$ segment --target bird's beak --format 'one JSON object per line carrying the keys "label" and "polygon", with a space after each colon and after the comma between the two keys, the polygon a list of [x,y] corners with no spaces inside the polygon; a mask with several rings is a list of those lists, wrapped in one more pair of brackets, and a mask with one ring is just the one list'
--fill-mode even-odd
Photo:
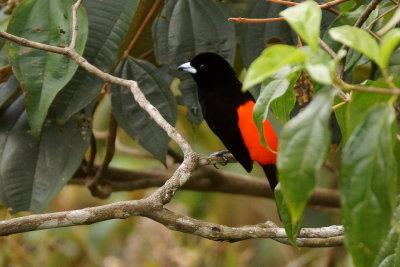
{"label": "bird's beak", "polygon": [[197,73],[197,70],[191,66],[190,62],[186,62],[188,63],[185,63],[181,65],[177,68],[179,70],[188,72],[193,74]]}

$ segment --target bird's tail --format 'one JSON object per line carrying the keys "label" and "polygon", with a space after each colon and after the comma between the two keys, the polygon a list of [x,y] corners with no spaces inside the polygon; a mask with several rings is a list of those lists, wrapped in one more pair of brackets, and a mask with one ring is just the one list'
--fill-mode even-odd
{"label": "bird's tail", "polygon": [[274,191],[274,190],[278,183],[277,176],[277,168],[275,164],[268,164],[266,165],[261,165],[266,175],[269,182],[270,186],[272,190],[273,193]]}

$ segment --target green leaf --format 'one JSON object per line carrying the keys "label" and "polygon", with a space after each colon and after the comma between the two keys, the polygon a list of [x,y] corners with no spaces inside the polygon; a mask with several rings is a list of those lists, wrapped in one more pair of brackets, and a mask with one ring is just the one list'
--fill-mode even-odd
{"label": "green leaf", "polygon": [[253,119],[258,129],[260,134],[260,138],[261,142],[269,148],[269,147],[265,140],[264,135],[264,129],[263,125],[268,116],[269,108],[271,102],[280,97],[285,93],[291,83],[285,79],[277,79],[279,80],[274,80],[268,83],[262,90],[254,108]]}
{"label": "green leaf", "polygon": [[[339,126],[341,135],[341,142],[344,143],[348,138],[348,131],[347,127],[346,114],[348,106],[348,103],[345,104],[335,109],[334,110],[335,117]],[[343,102],[343,99],[338,96],[334,98],[334,105],[336,105]]]}
{"label": "green leaf", "polygon": [[309,55],[306,64],[306,68],[312,79],[322,84],[331,85],[333,81],[332,78],[334,75],[336,69],[336,65],[335,60],[330,58],[330,57],[326,52],[319,48],[316,53],[311,53],[308,51]]}
{"label": "green leaf", "polygon": [[381,43],[381,49],[380,53],[382,65],[383,68],[387,68],[393,52],[394,50],[398,45],[400,41],[400,29],[393,29],[383,36]]}
{"label": "green leaf", "polygon": [[[14,72],[24,90],[27,92],[27,113],[32,132],[35,136],[39,135],[50,105],[57,94],[68,82],[72,77],[77,69],[78,65],[71,59],[63,55],[53,53],[22,46],[15,43],[9,42],[8,47],[8,51]],[[73,0],[25,0],[13,11],[7,30],[10,33],[30,40],[52,45],[57,46],[68,46],[72,36],[72,5],[76,2]],[[83,52],[88,32],[88,23],[86,14],[84,9],[81,6],[78,11],[78,18],[79,30],[77,39],[76,50],[80,55]]]}
{"label": "green leaf", "polygon": [[279,212],[280,217],[284,226],[286,234],[287,234],[288,238],[292,245],[297,246],[295,240],[298,235],[300,232],[303,222],[303,216],[301,219],[294,223],[293,222],[289,209],[284,200],[280,184],[278,184],[274,191],[276,202]]}
{"label": "green leaf", "polygon": [[[295,70],[288,67],[286,71],[284,66],[284,68],[272,77],[278,79],[287,78],[290,83],[288,88],[284,94],[280,97],[272,101],[270,105],[272,111],[274,115],[280,122],[285,123],[290,119],[290,114],[295,105],[296,101],[296,97],[294,93],[294,87],[299,77],[301,72],[297,71],[298,72],[293,72]],[[269,78],[268,80],[273,78]]]}
{"label": "green leaf", "polygon": [[315,186],[315,174],[321,167],[327,154],[330,141],[330,136],[329,123],[331,111],[331,103],[336,91],[331,89],[326,89],[320,91],[306,108],[284,126],[281,132],[278,157],[277,163],[279,176],[279,181],[281,185],[283,196],[291,215],[293,224],[298,223],[302,217],[303,212],[307,202]]}
{"label": "green leaf", "polygon": [[383,65],[378,44],[372,36],[365,31],[361,29],[354,27],[345,25],[343,26],[337,27],[329,30],[329,33],[332,38],[333,39],[346,45],[358,51],[367,56],[371,59],[382,68]]}
{"label": "green leaf", "polygon": [[[391,229],[387,236],[385,238],[383,245],[382,245],[376,258],[374,266],[381,267],[387,267],[398,266],[398,259],[399,255],[397,255],[400,247],[398,246],[400,245],[399,240],[399,234],[393,229]],[[397,260],[397,264],[396,263]]]}
{"label": "green leaf", "polygon": [[[104,72],[109,73],[116,64],[124,44],[126,35],[129,29],[137,8],[139,0],[115,0],[111,1],[93,0],[86,0],[82,2],[87,11],[89,23],[89,33],[87,42],[83,56],[87,61],[97,67]],[[55,107],[58,121],[61,125],[73,115],[90,104],[99,96],[104,83],[101,79],[84,70],[80,67],[72,79],[62,90],[55,100]]]}
{"label": "green leaf", "polygon": [[[378,103],[387,102],[391,96],[389,95],[372,93],[364,92],[353,92],[351,98],[350,102],[347,104],[347,108],[345,116],[346,120],[346,131],[343,135],[349,137],[358,124],[363,121],[372,106]],[[382,87],[386,85],[382,80],[377,81],[368,82],[364,85],[371,86]]]}
{"label": "green leaf", "polygon": [[166,3],[160,17],[155,20],[153,27],[153,36],[155,47],[155,53],[158,63],[163,64],[180,64],[189,60],[199,53],[206,52],[214,52],[223,56],[232,64],[234,59],[236,46],[235,24],[226,20],[230,16],[220,6],[217,2],[209,0],[169,0]]}
{"label": "green leaf", "polygon": [[292,46],[282,45],[273,45],[273,46],[266,48],[260,56],[251,64],[247,73],[244,80],[243,87],[245,90],[256,84],[261,82],[265,79],[278,71],[279,69],[288,64],[301,63],[306,62],[307,54],[302,50]]}
{"label": "green leaf", "polygon": [[3,83],[0,84],[0,112],[4,109],[11,103],[12,103],[19,94],[20,90],[19,83],[15,76],[11,75],[7,81]]}
{"label": "green leaf", "polygon": [[364,7],[360,7],[350,12],[344,12],[337,16],[334,20],[329,26],[329,27],[328,31],[325,32],[322,38],[324,42],[336,52],[338,52],[342,44],[333,40],[330,36],[329,31],[332,28],[338,27],[344,25],[353,25],[357,20],[365,9],[365,5]]}
{"label": "green leaf", "polygon": [[292,7],[286,9],[280,13],[301,38],[309,45],[314,52],[316,52],[319,45],[320,28],[322,13],[321,9],[316,2],[312,1],[306,1],[302,3]]}
{"label": "green leaf", "polygon": [[91,132],[87,117],[92,115],[83,113],[71,118],[63,127],[56,124],[53,114],[49,113],[42,131],[40,139],[34,137],[30,131],[22,93],[16,100],[0,113],[0,200],[3,205],[12,208],[12,212],[27,210],[37,212],[43,209],[54,197],[68,181],[75,172],[81,162],[89,143]]}
{"label": "green leaf", "polygon": [[[140,144],[157,158],[164,163],[168,147],[169,138],[163,129],[158,126],[150,117],[138,104],[134,99],[130,90],[124,87],[114,85],[111,87],[112,95],[112,111],[119,125],[132,137],[137,137]],[[145,61],[138,60],[131,58],[122,60],[115,73],[122,78],[137,81],[140,88],[147,98],[160,112],[169,123],[174,125],[177,118],[176,102],[169,88],[158,69],[151,64]]]}
{"label": "green leaf", "polygon": [[355,266],[371,266],[377,255],[390,228],[390,222],[396,197],[396,164],[393,152],[394,143],[392,130],[395,114],[392,106],[387,104],[381,104],[375,106],[353,132],[343,150],[340,178],[342,215],[342,221],[345,228],[345,243],[352,256]]}
{"label": "green leaf", "polygon": [[272,111],[276,118],[282,123],[286,123],[290,118],[290,114],[294,107],[296,102],[296,97],[294,93],[294,86],[295,82],[291,82],[291,83],[285,93],[280,97],[276,99],[270,104],[271,108]]}

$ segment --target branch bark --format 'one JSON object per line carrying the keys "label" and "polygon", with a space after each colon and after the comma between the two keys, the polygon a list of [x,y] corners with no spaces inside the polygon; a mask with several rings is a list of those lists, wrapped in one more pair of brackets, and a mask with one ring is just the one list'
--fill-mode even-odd
{"label": "branch bark", "polygon": [[[70,211],[60,212],[38,215],[33,215],[1,221],[0,222],[0,236],[5,236],[17,233],[39,230],[74,226],[81,225],[87,225],[111,219],[125,219],[132,216],[142,216],[147,217],[162,224],[168,228],[176,231],[193,234],[212,240],[234,242],[248,239],[261,238],[271,238],[283,243],[288,243],[287,237],[284,229],[277,226],[270,222],[247,226],[234,227],[197,220],[183,215],[177,214],[165,208],[154,208],[151,199],[147,199],[117,202],[112,204]],[[332,225],[332,226],[320,228],[303,228],[300,233],[297,245],[303,247],[315,247],[338,246],[343,244],[343,226]]]}

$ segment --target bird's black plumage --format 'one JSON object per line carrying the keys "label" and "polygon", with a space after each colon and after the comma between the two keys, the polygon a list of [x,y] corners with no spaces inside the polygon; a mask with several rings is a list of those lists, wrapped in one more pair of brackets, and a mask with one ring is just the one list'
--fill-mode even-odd
{"label": "bird's black plumage", "polygon": [[[181,65],[178,69],[190,72],[198,87],[198,95],[203,115],[210,128],[219,138],[226,147],[234,156],[241,165],[249,172],[252,170],[253,162],[248,148],[243,139],[242,133],[238,125],[238,108],[242,105],[249,101],[254,101],[253,96],[248,92],[241,92],[242,84],[237,78],[233,69],[223,57],[213,53],[202,53],[193,58],[190,62]],[[276,176],[276,168],[274,164],[263,165],[271,186],[273,190],[277,183]]]}

